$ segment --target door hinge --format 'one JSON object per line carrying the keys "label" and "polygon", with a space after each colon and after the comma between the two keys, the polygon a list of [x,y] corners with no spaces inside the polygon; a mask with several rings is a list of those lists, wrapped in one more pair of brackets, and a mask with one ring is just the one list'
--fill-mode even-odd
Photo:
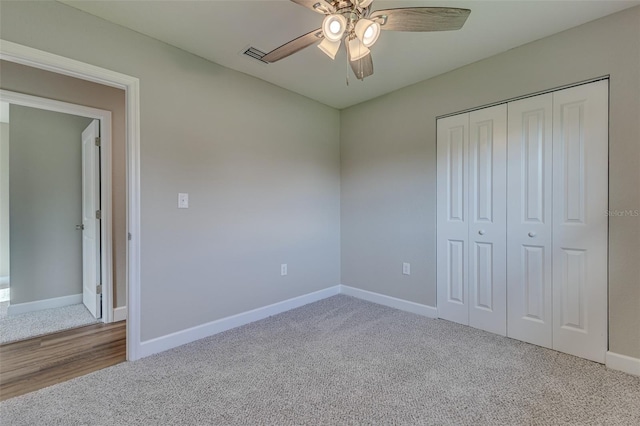
{"label": "door hinge", "polygon": [[130,233],[128,233],[128,239],[130,242],[132,238],[132,234]]}
{"label": "door hinge", "polygon": [[102,219],[101,210],[97,210],[96,213],[96,219],[100,220]]}
{"label": "door hinge", "polygon": [[95,145],[98,147],[102,146],[101,145],[101,137],[95,137]]}
{"label": "door hinge", "polygon": [[102,294],[102,285],[100,284],[99,283],[96,287],[96,294]]}

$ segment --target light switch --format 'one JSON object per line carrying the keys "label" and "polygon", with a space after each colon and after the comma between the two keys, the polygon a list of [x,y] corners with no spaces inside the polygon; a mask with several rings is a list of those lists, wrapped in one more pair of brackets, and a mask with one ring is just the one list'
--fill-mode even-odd
{"label": "light switch", "polygon": [[288,273],[288,268],[287,264],[281,264],[281,276],[286,276]]}
{"label": "light switch", "polygon": [[410,263],[403,263],[402,273],[405,275],[410,275]]}
{"label": "light switch", "polygon": [[185,208],[183,209],[189,208],[189,194],[187,193],[179,193],[178,196],[178,208]]}

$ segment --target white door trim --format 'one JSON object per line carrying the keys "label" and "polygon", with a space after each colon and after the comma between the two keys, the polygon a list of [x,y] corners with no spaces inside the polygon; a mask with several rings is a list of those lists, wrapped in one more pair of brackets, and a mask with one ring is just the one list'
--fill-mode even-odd
{"label": "white door trim", "polygon": [[140,348],[140,110],[139,79],[134,77],[15,43],[0,39],[0,59],[17,63],[125,90],[127,150],[127,230],[131,238],[127,252],[127,299],[128,314],[126,343],[128,360],[135,360],[139,358]]}
{"label": "white door trim", "polygon": [[113,289],[112,236],[112,186],[111,111],[103,110],[54,100],[0,89],[0,99],[4,102],[16,105],[95,119],[99,121],[101,142],[100,171],[100,209],[102,213],[102,218],[100,226],[101,250],[101,279],[103,288],[102,299],[102,321],[107,323],[112,322],[113,300]]}

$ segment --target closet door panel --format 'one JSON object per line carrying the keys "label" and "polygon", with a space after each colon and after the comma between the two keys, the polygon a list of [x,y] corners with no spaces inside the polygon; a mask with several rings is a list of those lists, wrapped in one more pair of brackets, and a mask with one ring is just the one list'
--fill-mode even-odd
{"label": "closet door panel", "polygon": [[469,322],[468,305],[468,159],[468,145],[469,113],[438,120],[437,125],[437,292],[438,314],[441,318],[465,324]]}
{"label": "closet door panel", "polygon": [[608,203],[608,81],[602,81],[554,92],[553,169],[553,260],[553,309],[554,315],[553,348],[570,354],[604,363],[607,346],[607,217],[605,213]]}
{"label": "closet door panel", "polygon": [[552,347],[552,152],[552,117],[553,97],[551,93],[508,103],[508,150],[507,174],[508,178],[507,199],[507,336],[546,347]]}
{"label": "closet door panel", "polygon": [[506,150],[507,105],[504,104],[470,113],[469,136],[469,324],[474,327],[506,336]]}

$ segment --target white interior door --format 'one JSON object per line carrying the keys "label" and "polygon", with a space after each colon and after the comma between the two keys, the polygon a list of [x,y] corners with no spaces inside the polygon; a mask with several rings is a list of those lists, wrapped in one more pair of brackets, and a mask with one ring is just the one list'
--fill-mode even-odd
{"label": "white interior door", "polygon": [[508,320],[507,336],[546,347],[552,347],[552,155],[552,120],[553,94],[546,94],[508,103],[508,136],[507,243],[507,288]]}
{"label": "white interior door", "polygon": [[553,94],[554,111],[553,130],[553,295],[553,348],[560,351],[604,363],[607,346],[607,219],[605,212],[608,205],[608,81],[601,81],[558,91]]}
{"label": "white interior door", "polygon": [[463,114],[437,120],[437,298],[438,314],[441,318],[468,325],[469,321],[468,282],[468,174],[467,170],[469,118],[469,114]]}
{"label": "white interior door", "polygon": [[101,267],[100,256],[100,221],[95,213],[100,209],[100,160],[99,147],[94,143],[99,134],[99,121],[95,120],[82,132],[82,205],[83,231],[82,245],[83,267],[83,302],[94,317],[101,318],[101,295],[97,290],[100,283]]}
{"label": "white interior door", "polygon": [[469,269],[469,325],[501,335],[506,335],[507,320],[506,315],[506,218],[507,104],[470,112],[469,129],[469,251],[468,255]]}

